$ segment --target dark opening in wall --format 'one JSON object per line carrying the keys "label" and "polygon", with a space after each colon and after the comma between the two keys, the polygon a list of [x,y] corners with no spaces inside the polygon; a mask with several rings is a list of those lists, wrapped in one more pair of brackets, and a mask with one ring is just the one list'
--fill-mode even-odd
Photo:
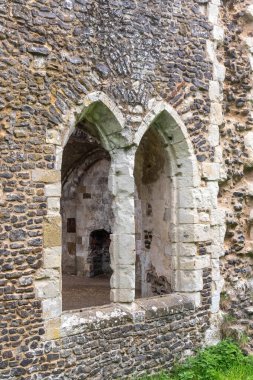
{"label": "dark opening in wall", "polygon": [[104,230],[105,229],[96,230],[90,233],[90,238],[89,254],[87,260],[89,266],[89,270],[87,270],[87,277],[93,277],[98,275],[102,275],[102,274],[110,276],[112,273],[110,265],[110,255],[109,251],[110,241],[110,233]]}

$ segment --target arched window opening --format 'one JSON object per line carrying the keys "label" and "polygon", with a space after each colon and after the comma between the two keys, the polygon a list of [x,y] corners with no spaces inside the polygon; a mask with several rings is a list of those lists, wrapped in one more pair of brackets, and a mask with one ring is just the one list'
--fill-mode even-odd
{"label": "arched window opening", "polygon": [[143,136],[136,153],[135,166],[135,172],[134,172],[136,188],[135,198],[136,242],[136,297],[146,297],[171,293],[171,279],[172,275],[171,262],[172,257],[170,236],[171,206],[172,191],[170,167],[169,163],[168,154],[161,138],[154,126],[151,126]]}
{"label": "arched window opening", "polygon": [[63,151],[62,170],[62,194],[61,203],[62,225],[62,236],[63,310],[76,309],[93,306],[97,306],[110,303],[110,278],[111,274],[109,249],[110,243],[110,234],[113,222],[112,203],[112,196],[108,188],[108,178],[111,164],[109,154],[103,147],[93,125],[87,121],[83,121],[76,126]]}

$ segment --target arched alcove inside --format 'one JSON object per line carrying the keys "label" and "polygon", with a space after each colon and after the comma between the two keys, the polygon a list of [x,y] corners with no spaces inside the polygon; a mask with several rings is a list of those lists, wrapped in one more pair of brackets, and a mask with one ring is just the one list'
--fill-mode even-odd
{"label": "arched alcove inside", "polygon": [[120,133],[122,128],[111,109],[112,105],[106,98],[105,103],[98,98],[87,106],[79,116],[74,128],[65,134],[61,170],[62,193],[61,202],[62,230],[62,286],[63,310],[97,306],[110,303],[110,279],[112,274],[110,252],[110,235],[113,231],[114,222],[113,199],[109,178],[113,177],[112,151],[125,142]]}
{"label": "arched alcove inside", "polygon": [[171,249],[170,226],[172,205],[171,204],[171,170],[167,152],[161,137],[153,125],[146,132],[142,138],[136,153],[135,162],[135,170],[134,174],[136,187],[135,202],[136,211],[135,215],[136,225],[136,297],[140,296],[144,297],[171,293],[171,281],[172,269],[171,262],[172,254]]}
{"label": "arched alcove inside", "polygon": [[196,190],[200,185],[200,180],[197,161],[185,126],[173,108],[161,102],[145,118],[135,136],[135,142],[138,147],[135,159],[135,181],[136,187],[135,196],[136,254],[136,296],[150,296],[175,292],[182,292],[199,296],[199,291],[203,288],[202,273],[196,264],[197,242],[206,239],[208,227],[198,224],[199,220],[197,207],[198,199],[195,195]]}
{"label": "arched alcove inside", "polygon": [[[68,309],[106,304],[110,302],[110,280],[111,270],[102,270],[104,259],[110,268],[110,260],[109,249],[110,241],[109,236],[113,226],[112,196],[108,186],[108,180],[111,162],[110,155],[102,145],[98,135],[89,131],[96,131],[90,122],[84,120],[77,125],[64,148],[62,163],[62,194],[61,203],[62,225],[62,262],[63,284],[63,309]],[[100,230],[107,234],[106,242],[102,243]]]}

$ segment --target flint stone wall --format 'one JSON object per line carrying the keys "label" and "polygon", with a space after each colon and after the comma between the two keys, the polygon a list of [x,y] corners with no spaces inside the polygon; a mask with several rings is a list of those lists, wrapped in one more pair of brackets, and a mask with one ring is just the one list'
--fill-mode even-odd
{"label": "flint stone wall", "polygon": [[30,346],[23,345],[19,356],[24,358],[19,364],[13,364],[9,370],[1,370],[1,379],[45,379],[50,380],[97,379],[124,379],[148,373],[163,368],[169,369],[175,361],[189,354],[202,345],[205,330],[209,325],[208,310],[208,304],[195,311],[193,304],[186,297],[171,295],[150,300],[146,299],[137,301],[131,307],[119,305],[101,307],[100,311],[93,309],[87,310],[80,313],[63,312],[62,319],[61,337],[57,339],[39,343],[35,336]]}
{"label": "flint stone wall", "polygon": [[[0,238],[2,243],[0,251],[0,348],[1,352],[0,379],[30,379],[89,378],[88,369],[98,371],[97,378],[116,378],[120,365],[111,366],[114,350],[121,350],[119,355],[122,366],[122,376],[146,369],[141,366],[146,363],[149,370],[171,363],[177,348],[180,355],[202,343],[209,324],[210,304],[214,312],[218,312],[220,287],[219,258],[223,251],[222,240],[224,229],[221,215],[216,208],[212,214],[206,211],[211,205],[217,208],[218,180],[221,176],[222,148],[219,141],[219,129],[222,125],[222,83],[225,78],[225,70],[216,57],[216,49],[218,44],[221,62],[225,53],[231,63],[230,40],[226,40],[225,52],[221,49],[224,30],[219,27],[219,1],[162,0],[140,1],[51,0],[45,1],[0,0],[1,40],[0,70],[1,178],[0,194],[1,210]],[[52,327],[50,340],[45,333],[45,314],[62,308],[57,299],[61,274],[53,269],[61,260],[59,232],[60,219],[56,217],[50,223],[47,199],[48,193],[59,196],[60,188],[54,189],[54,182],[60,182],[58,158],[62,149],[61,138],[70,113],[83,103],[84,96],[95,91],[103,91],[117,105],[125,119],[124,133],[131,147],[132,137],[153,105],[161,99],[174,107],[186,125],[199,164],[204,191],[197,194],[201,222],[211,221],[214,234],[205,233],[210,241],[198,241],[195,248],[201,258],[206,258],[210,270],[200,270],[193,280],[202,286],[199,301],[203,304],[195,311],[185,308],[177,314],[170,314],[139,322],[128,314],[113,328],[107,325],[99,330],[93,325],[86,342],[83,333],[61,338],[59,330]],[[224,162],[224,168],[232,169],[231,175],[238,185],[242,177],[244,156],[232,166],[229,157],[238,157],[236,136],[227,131],[224,135],[224,144],[229,139],[230,144],[225,147],[228,161]],[[228,233],[226,243],[229,249],[235,244],[242,249],[246,227],[237,223],[236,241]],[[42,315],[42,298],[35,289],[34,282],[41,283],[41,292],[49,294],[52,299]],[[229,308],[239,310],[245,295],[247,308],[252,304],[249,294],[250,286]],[[242,43],[232,37],[242,11],[240,7],[233,17],[234,28],[226,30],[238,47]],[[127,331],[133,333],[133,340],[128,337],[132,349],[124,352]],[[252,267],[249,249],[247,263],[243,257],[242,269]],[[226,261],[224,257],[224,269],[233,269],[235,261]],[[174,321],[185,321],[178,330],[174,330]],[[234,67],[231,66],[231,78],[226,77],[227,85],[231,86]],[[238,132],[244,128],[235,121],[232,127]],[[252,128],[252,121],[247,115],[247,130]],[[172,333],[162,343],[167,327]],[[46,255],[55,246],[53,259]],[[224,25],[228,24],[227,9],[224,13]],[[240,51],[237,55],[239,66],[243,57]],[[248,209],[239,196],[242,209]],[[145,328],[149,333],[148,338],[153,346],[149,346]],[[227,193],[220,192],[222,198],[227,199]],[[233,188],[234,184],[230,182],[224,187]],[[43,225],[47,235],[47,240],[43,236]],[[248,281],[241,271],[242,281]],[[206,196],[206,189],[210,190],[211,196]],[[211,287],[215,294],[211,301]],[[104,339],[100,347],[99,336]],[[252,85],[247,77],[247,87]],[[51,275],[55,281],[47,281]],[[236,219],[245,220],[236,214]],[[240,101],[234,103],[240,108]],[[107,347],[102,346],[106,339]]]}

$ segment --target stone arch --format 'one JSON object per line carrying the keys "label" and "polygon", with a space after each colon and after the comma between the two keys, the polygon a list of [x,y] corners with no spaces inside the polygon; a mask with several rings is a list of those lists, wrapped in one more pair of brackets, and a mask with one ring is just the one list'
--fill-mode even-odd
{"label": "stone arch", "polygon": [[[134,266],[133,251],[130,262],[125,260],[125,244],[129,245],[128,240],[123,237],[117,245],[119,234],[123,233],[125,214],[134,215],[134,208],[132,203],[122,201],[121,193],[119,189],[125,181],[129,184],[134,181],[131,172],[120,171],[118,158],[125,146],[129,145],[123,131],[125,123],[123,115],[114,103],[103,92],[95,92],[86,96],[82,105],[71,110],[65,117],[65,121],[58,131],[47,131],[47,145],[54,148],[56,158],[55,169],[45,170],[39,169],[34,170],[32,174],[33,181],[45,184],[45,194],[47,199],[48,213],[44,219],[43,230],[44,269],[46,270],[47,276],[45,280],[36,281],[36,288],[38,297],[42,302],[44,320],[58,318],[62,313],[61,285],[61,222],[60,209],[61,187],[61,169],[63,149],[78,123],[84,119],[94,126],[94,130],[87,131],[92,135],[100,139],[102,146],[109,152],[111,159],[111,163],[109,175],[109,189],[113,195],[113,209],[116,213],[115,218],[116,222],[112,229],[112,243],[110,247],[110,252],[113,257],[111,264],[113,271],[111,279],[111,300],[115,302],[132,302],[134,297],[133,281],[129,281],[129,274]],[[134,224],[134,220],[129,216],[128,225]],[[115,203],[121,203],[120,208]]]}
{"label": "stone arch", "polygon": [[98,91],[88,94],[83,100],[81,106],[78,106],[70,111],[66,117],[65,127],[61,134],[61,145],[64,146],[67,142],[77,123],[81,120],[85,118],[92,123],[96,125],[101,138],[101,142],[104,144],[106,149],[110,150],[119,144],[116,136],[119,136],[125,125],[124,117],[117,105],[103,92]]}
{"label": "stone arch", "polygon": [[164,148],[167,153],[171,168],[172,192],[172,216],[170,221],[172,262],[172,291],[187,293],[195,298],[200,299],[200,292],[203,288],[203,268],[207,266],[207,262],[206,258],[202,258],[197,255],[198,243],[209,239],[210,227],[209,223],[202,224],[199,218],[198,211],[198,207],[202,205],[199,193],[201,184],[198,164],[194,152],[186,127],[177,113],[171,106],[161,101],[152,111],[147,114],[134,137],[134,143],[138,146],[147,131],[152,128],[159,134],[164,144]]}

